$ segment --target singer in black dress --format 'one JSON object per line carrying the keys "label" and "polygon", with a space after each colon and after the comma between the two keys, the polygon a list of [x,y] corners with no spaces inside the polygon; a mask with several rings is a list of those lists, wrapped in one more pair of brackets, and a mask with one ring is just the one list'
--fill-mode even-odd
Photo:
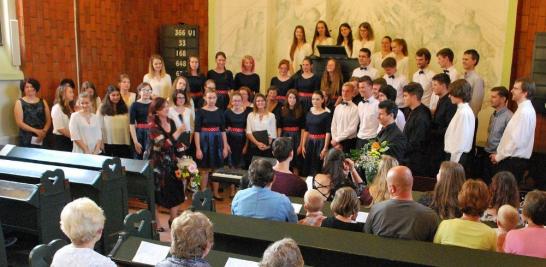
{"label": "singer in black dress", "polygon": [[279,118],[278,127],[278,136],[285,137],[290,137],[292,141],[293,151],[293,159],[290,164],[294,172],[297,176],[300,172],[302,163],[302,155],[301,138],[303,134],[305,122],[305,114],[298,100],[297,94],[297,90],[292,89],[287,92],[287,100],[282,107]]}
{"label": "singer in black dress", "polygon": [[229,90],[234,89],[233,73],[225,67],[226,62],[226,58],[225,53],[221,52],[216,52],[216,68],[208,71],[207,75],[207,79],[211,79],[215,82],[215,86],[217,97],[216,104],[220,109],[224,110],[227,108],[229,100]]}
{"label": "singer in black dress", "polygon": [[273,86],[277,88],[278,92],[277,100],[282,104],[284,104],[288,90],[294,88],[294,79],[289,74],[289,66],[290,64],[288,60],[284,59],[280,61],[278,68],[279,72],[278,76],[272,78],[269,86]]}
{"label": "singer in black dress", "polygon": [[246,154],[248,148],[248,144],[245,132],[248,114],[252,112],[252,108],[248,107],[245,109],[242,105],[242,96],[238,93],[233,93],[231,97],[231,102],[232,108],[226,110],[224,114],[226,126],[226,131],[227,139],[231,152],[228,157],[228,166],[235,168],[242,168],[244,165],[243,154]]}
{"label": "singer in black dress", "polygon": [[313,106],[309,112],[307,112],[305,119],[305,129],[303,141],[303,154],[304,158],[303,162],[302,176],[313,176],[321,171],[323,160],[327,152],[330,141],[330,134],[332,114],[324,109],[323,105],[324,101],[324,96],[322,91],[316,91],[313,95]]}
{"label": "singer in black dress", "polygon": [[294,88],[298,90],[299,100],[303,109],[305,113],[310,109],[311,105],[311,99],[313,92],[320,89],[320,78],[312,73],[312,65],[310,59],[306,58],[302,64],[302,73],[296,76],[294,82]]}

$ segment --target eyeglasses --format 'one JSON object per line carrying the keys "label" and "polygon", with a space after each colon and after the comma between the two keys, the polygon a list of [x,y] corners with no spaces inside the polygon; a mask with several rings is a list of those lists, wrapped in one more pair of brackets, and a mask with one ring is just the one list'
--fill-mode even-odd
{"label": "eyeglasses", "polygon": [[143,92],[152,92],[152,89],[148,88],[144,88],[140,90]]}
{"label": "eyeglasses", "polygon": [[185,96],[177,96],[177,99],[185,99]]}

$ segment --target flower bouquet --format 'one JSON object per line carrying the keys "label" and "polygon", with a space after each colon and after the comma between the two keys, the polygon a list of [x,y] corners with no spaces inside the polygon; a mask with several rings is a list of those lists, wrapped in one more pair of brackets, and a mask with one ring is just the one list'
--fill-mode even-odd
{"label": "flower bouquet", "polygon": [[189,156],[184,156],[178,159],[177,168],[175,174],[176,178],[185,182],[188,178],[190,181],[188,185],[191,190],[195,191],[200,188],[201,181],[201,177],[195,161]]}
{"label": "flower bouquet", "polygon": [[377,140],[372,140],[369,142],[360,149],[351,150],[350,155],[351,159],[355,162],[355,166],[359,171],[363,172],[366,179],[367,184],[370,184],[373,180],[377,173],[381,157],[389,148],[387,141],[380,142]]}

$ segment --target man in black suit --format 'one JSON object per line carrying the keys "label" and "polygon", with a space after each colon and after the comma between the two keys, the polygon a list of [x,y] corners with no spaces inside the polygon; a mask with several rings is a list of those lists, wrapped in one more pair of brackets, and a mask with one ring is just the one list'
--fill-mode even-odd
{"label": "man in black suit", "polygon": [[382,127],[377,137],[380,142],[387,141],[387,143],[389,148],[385,154],[395,157],[401,165],[407,163],[406,154],[408,143],[406,137],[397,126],[395,121],[396,115],[400,112],[394,102],[390,100],[386,100],[379,103],[378,116],[378,120]]}
{"label": "man in black suit", "polygon": [[430,133],[430,144],[429,148],[430,158],[430,168],[427,176],[435,177],[438,172],[441,162],[445,160],[444,143],[444,137],[447,129],[457,109],[457,105],[453,104],[450,99],[448,87],[451,81],[449,75],[441,73],[432,77],[432,91],[439,99],[434,113],[432,117],[432,121]]}
{"label": "man in black suit", "polygon": [[406,136],[409,144],[407,153],[408,161],[408,166],[416,176],[426,176],[428,165],[427,147],[429,143],[430,128],[432,119],[430,109],[420,102],[423,95],[423,87],[418,83],[412,82],[403,87],[403,97],[405,105],[410,109],[403,132]]}

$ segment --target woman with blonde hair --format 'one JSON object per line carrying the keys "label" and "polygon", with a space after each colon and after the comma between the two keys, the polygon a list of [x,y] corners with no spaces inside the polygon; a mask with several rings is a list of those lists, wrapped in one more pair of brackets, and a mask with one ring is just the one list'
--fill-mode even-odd
{"label": "woman with blonde hair", "polygon": [[53,127],[54,145],[55,150],[65,151],[72,152],[72,144],[69,126],[70,115],[74,112],[75,105],[73,88],[70,85],[66,84],[58,87],[56,91],[55,102],[54,106],[52,108],[51,115]]}
{"label": "woman with blonde hair", "polygon": [[[100,108],[102,101],[100,97],[97,92],[95,85],[92,82],[88,81],[84,81],[81,86],[80,89],[81,89],[80,93],[85,92],[86,92],[88,96],[91,100],[90,105],[90,112],[95,113]],[[75,105],[79,106],[79,103]]]}
{"label": "woman with blonde hair", "polygon": [[251,89],[255,93],[260,92],[260,79],[259,75],[255,73],[255,67],[256,63],[253,57],[249,55],[245,55],[242,60],[241,65],[241,72],[237,73],[234,78],[234,88],[232,89],[238,90],[241,86],[246,86]]}
{"label": "woman with blonde hair", "polygon": [[103,232],[105,219],[103,210],[94,202],[87,197],[83,197],[75,200],[67,204],[63,209],[60,216],[60,227],[64,234],[70,239],[71,243],[58,250],[55,254],[50,266],[96,266],[115,267],[116,265],[112,260],[94,251],[95,243],[100,240]]}
{"label": "woman with blonde hair", "polygon": [[[203,99],[203,92],[204,88],[202,86],[200,89],[199,93],[193,93],[189,84],[189,79],[184,76],[178,76],[174,81],[172,87],[172,92],[178,91],[182,91],[185,95],[187,94],[191,97],[186,100],[186,102],[190,103],[192,109],[195,109],[197,103],[197,108],[198,108],[202,107]],[[167,99],[169,100],[174,104],[175,100],[173,99]],[[204,82],[203,85],[204,87]]]}
{"label": "woman with blonde hair", "polygon": [[363,232],[363,225],[354,222],[357,216],[360,206],[360,202],[356,193],[354,189],[348,186],[339,188],[335,193],[335,196],[330,206],[334,216],[326,218],[322,222],[321,227],[326,227],[350,231]]}
{"label": "woman with blonde hair", "polygon": [[176,267],[174,266],[210,267],[210,264],[204,259],[211,250],[214,243],[214,238],[213,225],[209,219],[203,214],[199,212],[194,212],[186,210],[172,222],[171,231],[171,245],[170,252],[171,256],[156,264],[155,267]]}
{"label": "woman with blonde hair", "polygon": [[290,66],[290,70],[292,74],[296,74],[300,70],[300,66],[305,58],[311,55],[313,51],[311,45],[306,41],[305,30],[302,25],[297,25],[294,30],[292,42],[289,48],[289,57],[291,65]]}
{"label": "woman with blonde hair", "polygon": [[[341,88],[343,83],[343,79],[341,71],[341,67],[339,63],[334,59],[329,59],[326,66],[326,71],[324,71],[321,80],[321,89],[325,94],[329,96],[329,101],[336,103],[338,98],[341,92]],[[326,103],[326,106],[329,106],[329,103]]]}
{"label": "woman with blonde hair", "polygon": [[398,161],[393,157],[387,155],[383,155],[379,165],[377,174],[373,180],[370,186],[368,187],[369,193],[372,199],[371,203],[369,203],[370,206],[377,203],[390,199],[390,195],[388,190],[387,183],[386,179],[388,171],[392,168],[399,165]]}
{"label": "woman with blonde hair", "polygon": [[155,54],[150,57],[148,69],[148,73],[143,76],[143,82],[147,82],[151,85],[153,90],[152,94],[152,98],[159,96],[168,99],[171,88],[172,81],[170,75],[166,73],[164,62],[163,58],[159,55]]}

